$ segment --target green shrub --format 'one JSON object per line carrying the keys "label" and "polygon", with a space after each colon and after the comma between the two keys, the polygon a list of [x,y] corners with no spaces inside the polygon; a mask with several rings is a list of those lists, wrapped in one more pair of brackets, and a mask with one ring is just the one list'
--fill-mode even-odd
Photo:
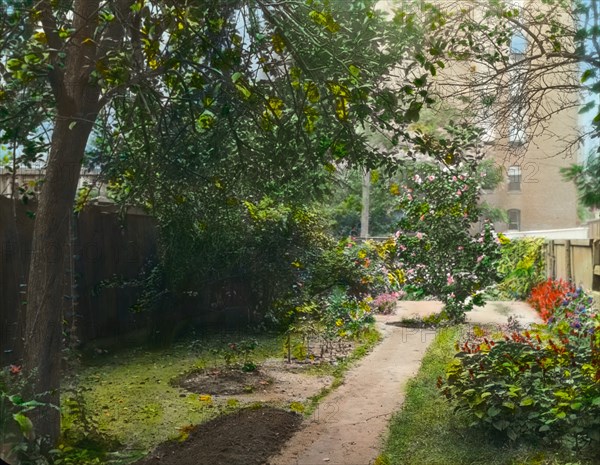
{"label": "green shrub", "polygon": [[528,438],[540,438],[550,441],[567,442],[579,450],[600,445],[600,318],[590,307],[591,299],[579,290],[568,294],[555,311],[554,320],[534,331],[514,331],[507,333],[499,340],[494,340],[488,331],[465,341],[448,367],[446,380],[438,379],[442,392],[456,405],[456,409],[465,412],[476,426],[488,426],[505,433],[512,440]]}
{"label": "green shrub", "polygon": [[544,243],[544,239],[540,238],[526,238],[509,240],[504,237],[502,241],[501,255],[497,265],[498,272],[503,276],[502,281],[498,285],[498,289],[504,298],[518,299],[522,299],[529,295],[533,287],[543,281],[545,277],[545,266],[543,253]]}

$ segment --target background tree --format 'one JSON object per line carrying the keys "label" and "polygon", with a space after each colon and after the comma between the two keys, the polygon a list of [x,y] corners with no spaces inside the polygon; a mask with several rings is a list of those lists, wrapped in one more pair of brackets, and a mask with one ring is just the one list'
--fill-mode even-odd
{"label": "background tree", "polygon": [[600,157],[596,154],[588,159],[587,163],[582,165],[574,164],[567,168],[561,170],[565,179],[574,182],[579,194],[580,201],[584,207],[595,209],[600,206]]}
{"label": "background tree", "polygon": [[[438,91],[463,110],[463,118],[495,135],[494,144],[505,149],[508,157],[522,157],[533,136],[543,135],[556,141],[557,156],[573,156],[579,144],[596,135],[600,119],[596,96],[600,90],[598,67],[600,63],[599,9],[597,0],[566,2],[559,0],[511,2],[482,0],[474,2],[449,2],[444,4],[447,20],[443,27],[442,46],[453,59],[450,69],[439,81]],[[582,112],[597,112],[591,126],[581,128],[566,138],[564,133],[554,133],[550,123],[552,116],[576,107]]]}

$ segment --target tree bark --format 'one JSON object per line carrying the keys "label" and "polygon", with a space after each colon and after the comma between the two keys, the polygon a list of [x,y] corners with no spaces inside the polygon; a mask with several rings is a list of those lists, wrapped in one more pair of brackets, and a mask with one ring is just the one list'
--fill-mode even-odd
{"label": "tree bark", "polygon": [[[32,390],[35,394],[43,394],[43,401],[59,406],[62,338],[62,319],[63,283],[65,275],[65,258],[67,249],[69,216],[73,214],[73,203],[77,187],[84,150],[92,127],[92,123],[79,121],[72,126],[74,119],[58,117],[54,127],[51,152],[47,165],[45,181],[43,185],[35,218],[27,292],[27,302],[25,316],[24,366],[33,377]],[[50,445],[55,445],[60,433],[60,415],[58,409],[46,408],[34,413],[32,420],[37,434],[48,438]]]}

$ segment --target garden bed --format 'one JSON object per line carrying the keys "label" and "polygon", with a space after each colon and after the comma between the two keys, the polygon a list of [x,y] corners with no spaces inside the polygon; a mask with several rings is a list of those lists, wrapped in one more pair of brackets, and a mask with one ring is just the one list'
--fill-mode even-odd
{"label": "garden bed", "polygon": [[245,372],[237,368],[225,368],[211,370],[193,371],[175,379],[172,384],[195,394],[210,394],[217,399],[221,397],[232,398],[242,403],[249,403],[258,401],[284,405],[290,402],[304,402],[317,395],[323,390],[331,387],[334,381],[334,377],[330,375],[315,375],[309,374],[312,366],[293,362],[290,364],[279,359],[268,359],[257,370],[250,372]]}
{"label": "garden bed", "polygon": [[273,408],[264,407],[256,409],[243,409],[235,413],[223,416],[202,424],[190,430],[184,441],[169,441],[162,444],[147,457],[135,463],[134,465],[262,465],[267,459],[278,452],[285,443],[301,425],[302,415]]}

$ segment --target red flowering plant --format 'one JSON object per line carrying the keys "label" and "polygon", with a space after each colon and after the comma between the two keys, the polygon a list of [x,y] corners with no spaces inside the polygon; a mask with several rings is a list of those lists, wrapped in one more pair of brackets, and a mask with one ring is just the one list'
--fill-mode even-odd
{"label": "red flowering plant", "polygon": [[567,294],[575,292],[575,287],[571,284],[561,279],[555,280],[549,279],[533,287],[527,301],[533,308],[537,310],[541,317],[545,322],[552,317],[554,309],[560,306],[557,304],[564,302]]}
{"label": "red flowering plant", "polygon": [[551,441],[562,442],[566,440],[580,450],[594,450],[600,446],[600,319],[596,311],[591,308],[591,298],[579,288],[565,294],[552,310],[547,324],[534,329],[505,331],[500,338],[490,333],[469,338],[457,347],[457,354],[447,369],[445,380],[441,378],[437,382],[444,395],[455,404],[457,410],[465,412],[474,425],[491,427],[505,433],[510,439],[538,437]]}

